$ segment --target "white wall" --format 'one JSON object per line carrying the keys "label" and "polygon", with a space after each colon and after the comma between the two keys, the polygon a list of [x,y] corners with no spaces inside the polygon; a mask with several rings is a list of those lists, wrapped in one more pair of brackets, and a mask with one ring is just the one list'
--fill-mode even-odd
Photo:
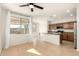
{"label": "white wall", "polygon": [[16,45],[24,43],[32,42],[30,34],[11,34],[10,37],[10,46]]}
{"label": "white wall", "polygon": [[9,30],[10,26],[10,15],[11,15],[10,11],[8,11],[6,17],[7,15],[6,19],[6,23],[5,30],[5,39],[6,37],[5,44],[5,48],[8,48],[9,47],[10,35],[10,28]]}
{"label": "white wall", "polygon": [[77,9],[77,49],[79,52],[79,6]]}
{"label": "white wall", "polygon": [[[7,22],[8,10],[3,7],[0,7],[0,50],[3,48],[5,48],[6,42],[6,38],[7,38],[6,34],[6,30],[8,29],[6,29],[7,23],[5,22]],[[8,36],[8,33],[7,34]]]}
{"label": "white wall", "polygon": [[39,32],[40,33],[47,33],[48,31],[48,22],[47,21],[48,17],[40,16],[34,16],[36,17],[32,17],[32,21],[38,23],[39,25],[38,24]]}
{"label": "white wall", "polygon": [[[0,27],[0,52],[1,54],[2,46],[1,41],[2,43],[1,38],[1,24]],[[1,6],[0,8],[0,24],[1,22]]]}

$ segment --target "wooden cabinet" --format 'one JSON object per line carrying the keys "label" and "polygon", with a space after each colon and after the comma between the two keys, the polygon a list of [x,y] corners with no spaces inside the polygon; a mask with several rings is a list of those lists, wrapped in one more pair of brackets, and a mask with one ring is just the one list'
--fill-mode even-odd
{"label": "wooden cabinet", "polygon": [[56,29],[57,28],[57,24],[53,24],[55,25],[52,25],[52,29]]}
{"label": "wooden cabinet", "polygon": [[74,32],[68,32],[68,40],[74,42]]}
{"label": "wooden cabinet", "polygon": [[71,23],[63,23],[63,29],[74,29],[74,23],[70,22]]}
{"label": "wooden cabinet", "polygon": [[[60,28],[64,30],[73,30],[74,28],[74,22],[67,22],[63,23],[55,24],[50,24],[49,26],[49,30],[53,30],[60,29]],[[65,31],[61,34],[60,39],[61,43],[62,41],[63,40],[72,41],[73,43],[74,39],[74,32],[65,32]]]}
{"label": "wooden cabinet", "polygon": [[57,24],[50,24],[49,26],[49,30],[56,29],[57,28]]}
{"label": "wooden cabinet", "polygon": [[49,30],[51,30],[59,28],[63,28],[63,24],[50,24],[49,26]]}
{"label": "wooden cabinet", "polygon": [[74,32],[64,32],[63,34],[62,32],[61,39],[62,40],[64,40],[74,42]]}
{"label": "wooden cabinet", "polygon": [[67,40],[68,36],[68,33],[67,32],[63,32],[62,34],[62,38],[63,40]]}
{"label": "wooden cabinet", "polygon": [[53,29],[51,27],[51,23],[49,26],[49,30]]}
{"label": "wooden cabinet", "polygon": [[66,22],[68,23],[64,23],[54,24],[50,24],[49,26],[49,30],[56,29],[57,29],[57,27],[65,29],[74,29],[74,22]]}

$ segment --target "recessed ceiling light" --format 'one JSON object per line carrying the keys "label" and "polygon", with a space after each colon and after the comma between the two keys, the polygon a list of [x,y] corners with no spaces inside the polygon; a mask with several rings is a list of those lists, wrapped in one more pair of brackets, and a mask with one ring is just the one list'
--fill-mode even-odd
{"label": "recessed ceiling light", "polygon": [[68,9],[65,11],[68,13],[71,11]]}
{"label": "recessed ceiling light", "polygon": [[73,16],[73,14],[70,14],[70,16]]}

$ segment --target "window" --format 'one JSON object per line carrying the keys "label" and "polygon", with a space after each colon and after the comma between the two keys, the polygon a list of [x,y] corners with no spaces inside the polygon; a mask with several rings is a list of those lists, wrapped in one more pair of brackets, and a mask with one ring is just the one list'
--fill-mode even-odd
{"label": "window", "polygon": [[13,34],[25,34],[29,33],[29,19],[19,17],[11,16],[11,20],[10,29],[10,33]]}

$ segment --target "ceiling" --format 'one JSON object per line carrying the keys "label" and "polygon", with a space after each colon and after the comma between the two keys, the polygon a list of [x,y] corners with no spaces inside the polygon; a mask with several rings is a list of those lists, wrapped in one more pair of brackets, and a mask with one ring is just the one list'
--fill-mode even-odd
{"label": "ceiling", "polygon": [[[19,5],[26,4],[26,3],[5,3],[1,5],[5,6],[7,8],[10,10],[18,13],[20,13],[25,15],[29,15],[29,16],[53,16],[53,17],[56,17],[57,16],[57,17],[70,17],[70,14],[71,16],[75,16],[76,15],[76,6],[77,4],[73,4],[73,3],[36,3],[36,5],[38,5],[41,6],[45,8],[42,10],[36,8],[34,8],[34,12],[31,12],[30,9],[28,6],[27,7],[19,7]],[[70,12],[67,12],[67,10],[70,10]],[[71,14],[72,14],[72,15]]]}

